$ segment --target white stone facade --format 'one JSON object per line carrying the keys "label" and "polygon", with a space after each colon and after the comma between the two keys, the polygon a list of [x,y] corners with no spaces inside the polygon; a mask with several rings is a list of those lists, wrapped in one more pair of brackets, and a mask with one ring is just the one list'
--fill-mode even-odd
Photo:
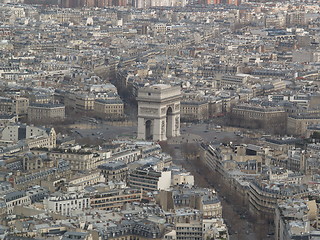
{"label": "white stone facade", "polygon": [[173,87],[169,85],[161,84],[150,86],[139,89],[138,96],[138,134],[137,138],[143,140],[164,141],[171,137],[175,137],[180,135],[180,98],[181,94],[180,87]]}
{"label": "white stone facade", "polygon": [[82,210],[91,208],[90,207],[90,199],[87,197],[83,196],[83,194],[73,193],[68,194],[59,196],[52,196],[47,199],[43,201],[45,209],[46,209],[51,212],[56,213],[67,216],[72,215],[73,212],[77,210]]}

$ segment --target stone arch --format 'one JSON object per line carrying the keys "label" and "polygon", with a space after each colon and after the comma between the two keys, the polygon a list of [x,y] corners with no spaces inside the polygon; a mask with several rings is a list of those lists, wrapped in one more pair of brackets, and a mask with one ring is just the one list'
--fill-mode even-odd
{"label": "stone arch", "polygon": [[173,86],[162,84],[156,84],[156,85],[145,87],[139,89],[137,98],[138,104],[138,124],[137,139],[149,140],[158,141],[164,141],[172,137],[179,136],[180,134],[176,119],[180,117],[180,107],[179,109],[181,93],[179,86]]}

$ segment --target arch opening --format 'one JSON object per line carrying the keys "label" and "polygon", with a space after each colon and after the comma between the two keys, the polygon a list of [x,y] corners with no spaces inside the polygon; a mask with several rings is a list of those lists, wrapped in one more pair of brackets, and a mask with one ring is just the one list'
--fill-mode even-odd
{"label": "arch opening", "polygon": [[173,118],[173,112],[171,107],[168,107],[166,114],[166,136],[167,138],[171,138],[173,135],[173,123],[174,125]]}
{"label": "arch opening", "polygon": [[153,140],[152,129],[152,122],[151,120],[147,120],[145,123],[145,139],[148,140]]}

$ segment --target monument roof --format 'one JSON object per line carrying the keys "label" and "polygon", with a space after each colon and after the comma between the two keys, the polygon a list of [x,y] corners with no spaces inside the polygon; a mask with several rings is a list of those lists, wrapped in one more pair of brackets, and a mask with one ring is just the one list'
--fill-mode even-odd
{"label": "monument roof", "polygon": [[165,84],[155,84],[149,87],[152,87],[150,88],[159,89],[157,88],[162,89],[167,89],[171,87],[171,85]]}

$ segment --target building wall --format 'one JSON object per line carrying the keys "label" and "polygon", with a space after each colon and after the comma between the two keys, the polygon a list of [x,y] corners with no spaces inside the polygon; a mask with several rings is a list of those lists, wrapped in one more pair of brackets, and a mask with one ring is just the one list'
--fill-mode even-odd
{"label": "building wall", "polygon": [[278,200],[282,199],[286,199],[290,197],[305,197],[309,194],[306,190],[306,192],[299,192],[295,193],[293,192],[290,196],[282,194],[279,192],[263,188],[263,187],[259,186],[259,184],[252,182],[250,183],[249,200],[249,204],[250,202],[249,208],[253,214],[263,214],[271,216],[274,216]]}
{"label": "building wall", "polygon": [[75,97],[75,106],[76,110],[81,111],[92,111],[94,110],[94,106],[95,98],[90,96],[82,96],[78,95],[76,96]]}
{"label": "building wall", "polygon": [[182,102],[181,105],[181,119],[185,120],[186,121],[194,121],[207,120],[209,116],[209,104],[206,102]]}
{"label": "building wall", "polygon": [[94,111],[96,115],[100,117],[113,119],[122,118],[124,115],[124,104],[121,102],[117,103],[113,102],[109,103],[106,101],[95,101],[94,104]]}
{"label": "building wall", "polygon": [[43,162],[41,158],[36,156],[34,157],[30,157],[27,156],[23,157],[23,169],[28,171],[33,170],[39,169],[43,167]]}
{"label": "building wall", "polygon": [[15,123],[17,120],[16,116],[12,115],[12,116],[13,117],[5,118],[0,119],[0,128],[3,128],[9,125],[10,124]]}
{"label": "building wall", "polygon": [[93,185],[100,182],[104,182],[105,180],[103,175],[101,175],[100,171],[95,172],[91,173],[84,175],[86,176],[76,177],[74,178],[69,180],[69,185],[87,186]]}
{"label": "building wall", "polygon": [[16,114],[19,116],[22,115],[26,115],[27,113],[28,108],[29,104],[29,99],[25,98],[21,98],[23,97],[15,99],[16,110]]}
{"label": "building wall", "polygon": [[122,167],[124,168],[116,169],[107,169],[101,168],[101,172],[105,178],[106,183],[107,182],[111,181],[115,182],[120,181],[126,181],[128,172],[128,170],[127,166]]}
{"label": "building wall", "polygon": [[130,151],[119,152],[121,153],[116,153],[113,155],[112,156],[112,160],[115,161],[121,161],[127,164],[135,161],[138,160],[138,159],[141,154],[140,150],[128,150]]}
{"label": "building wall", "polygon": [[56,159],[64,159],[69,162],[71,170],[89,170],[96,169],[98,165],[102,164],[103,163],[100,157],[94,157],[92,153],[73,153],[69,152],[65,153],[59,152],[52,152],[48,155]]}
{"label": "building wall", "polygon": [[141,190],[135,190],[131,189],[133,190],[128,190],[124,192],[119,190],[115,191],[112,191],[104,193],[98,193],[90,197],[91,207],[94,208],[108,210],[118,209],[122,209],[124,205],[124,204],[134,202],[140,202],[142,198],[143,194],[142,196],[143,191]]}
{"label": "building wall", "polygon": [[172,183],[174,185],[187,184],[193,186],[194,184],[194,176],[192,175],[180,174],[176,174],[173,176]]}
{"label": "building wall", "polygon": [[202,225],[199,220],[199,222],[189,223],[177,223],[175,227],[176,231],[176,239],[179,240],[183,240],[181,239],[188,240],[202,240]]}
{"label": "building wall", "polygon": [[11,214],[12,213],[15,206],[26,206],[31,205],[31,200],[29,196],[24,196],[8,202],[6,202],[7,212],[7,214]]}
{"label": "building wall", "polygon": [[49,133],[48,134],[47,129],[32,126],[22,125],[14,125],[12,126],[8,126],[2,131],[2,135],[1,139],[5,141],[12,141],[16,142],[19,140],[26,140],[29,145],[33,147],[37,145],[52,148],[56,143],[56,135],[54,129],[51,129]]}
{"label": "building wall", "polygon": [[158,181],[157,186],[157,190],[166,190],[170,188],[171,184],[171,171],[163,171],[162,173],[161,171],[161,176]]}
{"label": "building wall", "polygon": [[75,210],[80,210],[89,209],[90,207],[90,199],[79,194],[74,194],[70,195],[66,195],[58,197],[48,197],[50,198],[44,200],[43,202],[46,209],[52,212],[61,214],[62,215],[70,215]]}
{"label": "building wall", "polygon": [[287,113],[283,110],[279,110],[265,109],[262,107],[253,108],[249,107],[244,108],[240,106],[241,107],[234,107],[230,115],[230,121],[231,125],[236,126],[248,128],[258,129],[262,129],[268,132],[280,134],[284,134],[286,132],[287,122]]}
{"label": "building wall", "polygon": [[7,98],[1,98],[0,101],[0,112],[7,114],[15,114],[19,116],[19,117],[27,114],[27,110],[29,105],[29,99],[20,97],[18,98],[13,99]]}
{"label": "building wall", "polygon": [[56,106],[58,107],[51,106],[53,107],[42,105],[44,106],[34,106],[30,105],[28,109],[28,120],[30,121],[49,120],[55,120],[60,119],[60,120],[65,118],[65,106]]}
{"label": "building wall", "polygon": [[204,204],[206,203],[202,203],[201,205],[201,209],[200,209],[203,213],[203,217],[206,218],[211,218],[222,217],[222,206],[220,201],[218,202]]}
{"label": "building wall", "polygon": [[295,117],[292,116],[291,118],[289,115],[287,122],[287,133],[290,135],[296,135],[303,136],[307,136],[307,129],[308,125],[313,125],[320,124],[320,117],[309,118]]}
{"label": "building wall", "polygon": [[[129,174],[128,181],[129,186],[140,189],[140,188],[146,191],[154,191],[158,190],[159,184],[159,179],[162,175],[161,172],[157,172],[153,170],[141,170],[137,169]],[[165,175],[162,180],[166,185]]]}

